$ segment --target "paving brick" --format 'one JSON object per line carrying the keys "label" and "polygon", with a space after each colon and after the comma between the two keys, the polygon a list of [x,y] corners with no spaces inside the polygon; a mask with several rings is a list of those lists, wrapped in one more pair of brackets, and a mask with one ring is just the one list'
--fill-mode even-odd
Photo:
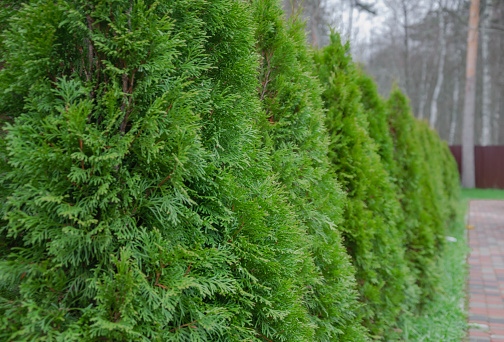
{"label": "paving brick", "polygon": [[471,250],[468,260],[469,268],[468,290],[469,294],[469,323],[479,323],[480,329],[473,327],[468,332],[468,341],[477,342],[504,342],[504,214],[504,201],[492,200],[472,200],[470,204],[469,224],[476,228],[468,231],[469,243]]}
{"label": "paving brick", "polygon": [[490,309],[499,309],[504,310],[504,304],[496,304],[480,303],[470,303],[471,306],[475,305],[479,305],[483,304],[489,308]]}
{"label": "paving brick", "polygon": [[471,315],[487,315],[487,311],[486,307],[481,308],[479,307],[471,307],[470,310],[469,309]]}
{"label": "paving brick", "polygon": [[[486,308],[488,316],[497,317],[503,317],[504,319],[504,310],[502,309],[496,309],[488,308],[487,310]],[[482,309],[480,308],[473,308],[476,309]]]}
{"label": "paving brick", "polygon": [[475,331],[471,329],[469,332],[469,335],[472,337],[490,337],[490,334],[486,332],[478,331],[477,330]]}

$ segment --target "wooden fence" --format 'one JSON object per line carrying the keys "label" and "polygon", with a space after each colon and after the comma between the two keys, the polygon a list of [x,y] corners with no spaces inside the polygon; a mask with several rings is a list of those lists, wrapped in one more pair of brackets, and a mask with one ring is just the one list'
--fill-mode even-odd
{"label": "wooden fence", "polygon": [[[476,184],[476,188],[495,188],[504,189],[504,146],[475,146],[475,162]],[[458,165],[459,173],[461,172],[461,153],[462,151],[461,146],[450,146],[450,149],[456,160]]]}

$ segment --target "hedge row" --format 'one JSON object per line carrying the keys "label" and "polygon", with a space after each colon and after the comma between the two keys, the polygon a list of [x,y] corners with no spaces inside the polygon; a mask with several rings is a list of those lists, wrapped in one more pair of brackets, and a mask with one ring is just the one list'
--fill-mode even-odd
{"label": "hedge row", "polygon": [[375,84],[353,63],[347,49],[334,34],[328,47],[315,52],[307,47],[303,23],[295,13],[285,22],[279,0],[226,1],[79,0],[69,1],[32,0],[24,2],[9,0],[0,10],[0,28],[4,29],[0,43],[0,109],[2,124],[0,148],[0,340],[113,341],[361,341],[394,337],[397,317],[404,312],[418,313],[436,290],[437,258],[443,246],[446,223],[453,218],[458,197],[458,174],[448,148],[426,124],[413,119],[405,97],[396,88],[387,101],[378,95]]}

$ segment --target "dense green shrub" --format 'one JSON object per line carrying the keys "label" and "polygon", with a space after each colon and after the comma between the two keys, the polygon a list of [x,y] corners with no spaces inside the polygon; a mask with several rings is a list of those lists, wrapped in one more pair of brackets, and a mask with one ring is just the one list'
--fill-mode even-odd
{"label": "dense green shrub", "polygon": [[406,295],[411,286],[404,257],[402,233],[397,225],[401,220],[401,212],[395,189],[377,151],[376,145],[368,132],[368,121],[356,78],[357,72],[348,53],[349,45],[342,45],[339,36],[332,35],[331,44],[315,54],[316,70],[324,86],[323,99],[327,113],[326,122],[331,140],[329,155],[335,170],[348,196],[344,222],[342,226],[346,246],[354,261],[357,270],[356,274],[362,299],[365,304],[363,314],[366,326],[376,335],[391,334],[395,326],[397,315],[405,309]]}
{"label": "dense green shrub", "polygon": [[[444,157],[430,143],[426,135],[429,129],[426,123],[419,122],[412,116],[408,100],[396,87],[391,93],[388,101],[390,130],[394,141],[396,169],[393,175],[397,183],[401,203],[405,216],[404,227],[406,235],[406,256],[410,263],[410,267],[415,273],[415,277],[422,292],[421,297],[422,302],[431,297],[436,290],[438,257],[443,246],[445,231],[444,205],[442,195],[444,186],[442,181],[442,170],[439,159]],[[439,140],[438,135],[434,139]]]}
{"label": "dense green shrub", "polygon": [[[247,3],[226,1],[64,1],[32,0],[13,16],[3,38],[5,49],[1,58],[7,67],[0,72],[0,112],[15,118],[4,127],[0,156],[2,160],[1,232],[5,249],[0,256],[0,340],[119,341],[191,341],[272,340],[310,341],[314,329],[303,306],[304,298],[313,292],[305,288],[308,279],[317,279],[307,236],[271,171],[269,157],[262,152],[253,125],[262,118],[256,94],[257,81],[253,18]],[[345,278],[351,278],[351,269],[335,269]]]}
{"label": "dense green shrub", "polygon": [[279,0],[255,0],[253,4],[258,28],[256,35],[261,58],[260,81],[258,95],[262,102],[265,115],[261,127],[264,137],[265,147],[270,150],[274,169],[289,192],[289,198],[295,209],[300,220],[309,232],[317,270],[323,277],[319,283],[306,283],[313,291],[307,295],[306,302],[312,322],[316,325],[316,341],[362,341],[366,339],[365,334],[356,316],[356,295],[353,271],[341,242],[341,237],[335,225],[340,224],[344,199],[327,156],[328,150],[328,139],[324,124],[324,117],[320,95],[321,91],[319,82],[312,77],[313,63],[311,54],[306,45],[303,22],[294,14],[287,23],[283,19]]}
{"label": "dense green shrub", "polygon": [[459,183],[456,165],[446,143],[441,141],[437,133],[429,128],[426,123],[415,120],[411,114],[406,97],[396,88],[392,93],[387,104],[378,94],[375,83],[361,71],[359,82],[363,100],[370,124],[369,129],[370,134],[379,146],[378,150],[387,169],[398,188],[398,195],[405,215],[399,225],[406,234],[406,254],[410,263],[410,268],[416,271],[415,277],[423,292],[423,297],[432,295],[437,281],[437,256],[441,251],[446,226],[455,218],[459,199]]}
{"label": "dense green shrub", "polygon": [[444,227],[449,227],[455,218],[458,209],[460,190],[459,179],[456,162],[449,149],[447,142],[440,140],[437,131],[430,128],[426,122],[420,122],[421,127],[422,125],[424,141],[422,145],[426,153],[426,159],[431,171],[431,175],[439,175],[433,178],[436,183],[434,184],[437,196],[439,199],[438,203],[441,208],[441,213]]}
{"label": "dense green shrub", "polygon": [[366,75],[364,71],[359,69],[355,78],[361,93],[361,101],[365,109],[367,120],[369,124],[368,129],[369,136],[372,138],[376,145],[376,149],[381,158],[382,163],[384,164],[389,174],[393,173],[395,165],[394,158],[394,146],[391,133],[389,129],[388,114],[386,100],[379,95],[376,84],[370,76]]}
{"label": "dense green shrub", "polygon": [[443,168],[442,166],[443,174],[443,186],[445,193],[447,203],[443,203],[448,207],[448,216],[444,219],[452,221],[456,219],[459,212],[459,205],[461,196],[460,177],[456,160],[451,152],[447,142],[441,141],[435,131],[431,133],[440,146],[442,156]]}
{"label": "dense green shrub", "polygon": [[368,329],[375,338],[393,338],[398,315],[410,312],[420,292],[425,303],[436,289],[437,257],[443,245],[446,223],[456,215],[459,186],[456,166],[448,149],[435,132],[412,117],[405,96],[395,89],[387,103],[379,96],[372,80],[356,69],[346,47],[334,35],[330,46],[313,54],[307,46],[303,23],[295,13],[285,22],[279,0],[230,1],[226,0],[93,0],[89,1],[7,0],[0,6],[0,203],[0,340],[114,341],[368,341]]}

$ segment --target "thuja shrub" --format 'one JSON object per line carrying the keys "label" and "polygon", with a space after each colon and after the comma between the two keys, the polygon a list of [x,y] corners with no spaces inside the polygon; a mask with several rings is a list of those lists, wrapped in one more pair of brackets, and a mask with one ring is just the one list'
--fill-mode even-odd
{"label": "thuja shrub", "polygon": [[398,226],[401,216],[400,207],[395,189],[377,151],[377,146],[368,133],[368,122],[357,80],[358,75],[349,55],[349,44],[342,45],[339,36],[334,34],[329,45],[316,53],[314,57],[317,73],[323,85],[322,99],[327,112],[325,121],[330,137],[329,155],[333,167],[348,197],[341,229],[345,239],[345,244],[354,262],[361,299],[365,305],[362,309],[362,314],[365,324],[374,335],[383,335],[392,336],[397,317],[402,310],[406,310],[407,291],[411,291],[412,285],[408,275],[408,268],[404,259],[403,236]]}
{"label": "thuja shrub", "polygon": [[[427,163],[425,165],[430,175],[429,180],[430,189],[434,199],[433,206],[436,210],[443,227],[440,231],[440,235],[444,235],[444,228],[448,222],[445,222],[445,218],[449,218],[449,213],[448,213],[450,204],[445,191],[443,172],[444,166],[443,159],[445,159],[435,132],[430,129],[429,124],[425,121],[417,121],[416,124],[418,128],[420,137],[420,142],[422,149],[423,155],[422,159]],[[434,177],[431,175],[437,175]]]}
{"label": "thuja shrub", "polygon": [[[3,126],[0,148],[0,233],[3,241],[0,251],[0,340],[99,341],[264,341],[310,341],[314,333],[313,320],[307,316],[308,309],[324,315],[314,290],[306,288],[308,280],[330,298],[343,298],[335,308],[327,305],[328,313],[337,312],[342,326],[353,317],[348,308],[353,298],[352,278],[344,252],[339,250],[339,235],[330,236],[337,245],[327,255],[338,255],[326,263],[325,271],[343,279],[336,293],[326,292],[311,258],[313,239],[307,237],[305,219],[319,208],[308,208],[304,217],[287,202],[293,195],[281,188],[252,125],[263,119],[256,93],[257,86],[254,23],[247,3],[230,1],[60,1],[36,0],[27,1],[10,19],[2,37],[4,69],[0,71],[0,112],[12,118]],[[305,298],[310,297],[313,308],[306,307]],[[333,232],[334,223],[326,223],[328,232]]]}
{"label": "thuja shrub", "polygon": [[[439,176],[433,178],[434,193],[437,199],[436,205],[438,205],[443,227],[446,228],[451,227],[450,223],[457,218],[460,196],[460,188],[458,171],[456,162],[446,142],[440,139],[436,131],[430,128],[426,122],[419,122],[423,133],[423,145],[426,152],[426,160],[431,173]],[[442,230],[440,234],[444,234],[447,230]]]}
{"label": "thuja shrub", "polygon": [[434,133],[440,147],[443,158],[443,182],[448,208],[448,215],[447,220],[451,220],[456,219],[459,214],[460,202],[460,177],[457,164],[455,159],[449,148],[447,141],[441,141],[436,133]]}
{"label": "thuja shrub", "polygon": [[[394,143],[396,168],[393,175],[399,188],[401,205],[405,215],[406,255],[421,291],[421,302],[428,301],[436,290],[438,257],[443,245],[445,230],[444,204],[442,194],[444,190],[443,173],[441,159],[446,160],[446,156],[439,153],[426,136],[426,134],[433,135],[425,124],[418,121],[413,117],[407,99],[398,88],[394,88],[391,93],[387,104],[389,111],[389,123]],[[436,135],[435,140],[440,140]]]}
{"label": "thuja shrub", "polygon": [[274,170],[289,193],[289,198],[301,222],[308,232],[317,272],[319,278],[305,283],[309,291],[305,297],[310,320],[315,327],[314,341],[363,341],[367,339],[359,318],[355,287],[354,270],[345,251],[337,225],[341,223],[344,197],[328,158],[328,139],[324,123],[324,115],[320,97],[321,91],[319,82],[312,76],[313,64],[311,53],[307,47],[303,23],[296,14],[285,23],[279,0],[253,0],[252,4],[257,25],[256,35],[258,51],[260,55],[260,82],[257,93],[264,111],[264,117],[259,123],[265,148],[270,151]]}
{"label": "thuja shrub", "polygon": [[368,123],[368,133],[375,143],[377,148],[376,151],[380,155],[382,162],[389,174],[393,173],[395,163],[394,160],[394,146],[388,123],[388,112],[386,104],[386,100],[379,95],[376,84],[373,79],[362,70],[358,69],[355,81],[358,84],[361,95],[361,102],[364,108]]}

